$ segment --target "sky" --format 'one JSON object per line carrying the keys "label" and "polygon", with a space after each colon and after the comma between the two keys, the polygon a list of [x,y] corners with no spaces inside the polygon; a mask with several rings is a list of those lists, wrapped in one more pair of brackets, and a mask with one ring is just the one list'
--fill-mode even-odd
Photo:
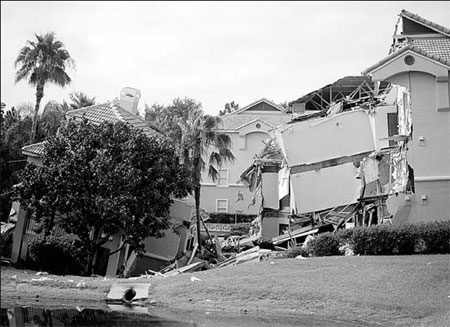
{"label": "sky", "polygon": [[139,109],[142,113],[145,106],[156,103],[166,105],[176,98],[190,97],[201,103],[206,113],[217,115],[227,102],[234,101],[243,107],[263,98],[279,103],[291,101],[348,75],[360,75],[363,70],[376,63],[387,55],[399,14],[404,9],[446,27],[450,27],[450,1],[334,1],[330,2],[312,1],[250,1],[200,2],[142,1],[78,1],[1,1],[1,100],[9,108],[25,102],[35,103],[35,89],[24,80],[16,84],[14,62],[21,48],[38,34],[54,31],[58,40],[62,41],[76,63],[76,67],[67,71],[72,80],[71,84],[64,88],[52,85],[45,86],[41,109],[49,100],[68,101],[70,92],[80,91],[102,103],[118,98],[123,87],[132,87],[141,90]]}

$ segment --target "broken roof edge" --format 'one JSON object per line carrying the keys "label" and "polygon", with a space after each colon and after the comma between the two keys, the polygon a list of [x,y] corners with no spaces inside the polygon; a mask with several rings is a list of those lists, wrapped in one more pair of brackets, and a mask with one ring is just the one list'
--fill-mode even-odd
{"label": "broken roof edge", "polygon": [[394,52],[382,59],[380,61],[364,70],[362,72],[363,75],[369,75],[376,69],[382,66],[404,53],[404,52],[411,51],[417,54],[417,55],[421,55],[427,58],[435,61],[446,66],[446,68],[450,68],[450,61],[435,55],[430,54],[416,46],[409,44]]}
{"label": "broken roof edge", "polygon": [[404,9],[403,9],[400,14],[399,16],[401,17],[405,17],[417,23],[427,27],[438,32],[438,33],[443,34],[449,37],[450,37],[450,29],[426,19],[416,14],[410,12]]}

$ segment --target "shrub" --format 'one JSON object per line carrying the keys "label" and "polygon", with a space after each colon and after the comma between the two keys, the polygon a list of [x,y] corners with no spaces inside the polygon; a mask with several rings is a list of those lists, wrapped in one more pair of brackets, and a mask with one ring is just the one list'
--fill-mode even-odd
{"label": "shrub", "polygon": [[329,232],[320,234],[313,239],[312,238],[308,244],[309,253],[314,256],[331,256],[340,254],[339,248],[340,244],[340,240],[337,234]]}
{"label": "shrub", "polygon": [[407,224],[408,225],[403,225],[396,227],[391,226],[391,233],[393,234],[394,242],[394,253],[401,254],[412,254],[415,252],[416,244],[418,240],[419,229],[417,225]]}
{"label": "shrub", "polygon": [[287,258],[295,258],[300,255],[304,257],[308,257],[309,255],[309,254],[308,250],[300,246],[296,246],[287,250],[286,257]]}
{"label": "shrub", "polygon": [[416,253],[431,253],[436,254],[441,253],[445,254],[450,253],[450,221],[441,221],[437,222],[431,222],[396,226],[384,224],[367,227],[357,227],[350,229],[339,230],[335,233],[324,233],[317,236],[308,245],[306,252],[314,256],[328,256],[340,254],[339,248],[349,245],[354,254],[359,255],[390,255],[394,254],[405,255]]}
{"label": "shrub", "polygon": [[430,223],[420,223],[416,225],[419,231],[418,237],[423,243],[423,253],[441,253],[446,254],[450,253],[450,221],[437,221]]}
{"label": "shrub", "polygon": [[52,236],[45,237],[39,236],[30,242],[28,247],[30,263],[41,270],[56,274],[80,274],[83,272],[86,261],[86,256],[79,241],[71,241],[65,238],[60,238]]}

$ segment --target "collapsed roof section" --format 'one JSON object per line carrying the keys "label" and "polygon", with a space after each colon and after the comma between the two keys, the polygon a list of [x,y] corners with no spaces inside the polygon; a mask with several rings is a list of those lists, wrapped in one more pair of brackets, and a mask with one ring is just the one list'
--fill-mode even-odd
{"label": "collapsed roof section", "polygon": [[392,44],[389,51],[389,55],[407,47],[411,49],[416,49],[416,52],[422,53],[446,64],[449,64],[450,60],[450,29],[430,21],[417,15],[405,10],[402,10],[395,28]]}
{"label": "collapsed roof section", "polygon": [[386,82],[372,82],[371,78],[367,76],[346,76],[331,84],[329,84],[319,89],[309,93],[294,101],[289,103],[289,107],[304,106],[304,110],[309,110],[322,111],[322,113],[312,113],[309,118],[308,115],[295,118],[294,121],[298,120],[302,120],[319,116],[323,116],[325,110],[335,103],[345,101],[344,110],[351,106],[353,102],[376,97],[384,93],[389,87],[390,83]]}

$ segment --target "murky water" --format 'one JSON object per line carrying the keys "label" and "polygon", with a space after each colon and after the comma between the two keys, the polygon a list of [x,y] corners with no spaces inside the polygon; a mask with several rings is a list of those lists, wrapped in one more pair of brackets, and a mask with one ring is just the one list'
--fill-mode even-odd
{"label": "murky water", "polygon": [[308,317],[255,316],[243,314],[235,315],[213,312],[177,312],[161,309],[135,306],[109,305],[102,309],[91,309],[79,307],[73,308],[48,309],[29,306],[4,308],[0,308],[0,326],[9,327],[63,327],[67,326],[100,327],[106,326],[117,327],[151,327],[155,326],[164,327],[196,326],[201,327],[224,327],[234,326],[257,327],[273,326],[288,327],[297,326],[304,327],[308,326],[317,327],[334,326],[338,327],[351,326],[362,326],[354,323],[315,319]]}

